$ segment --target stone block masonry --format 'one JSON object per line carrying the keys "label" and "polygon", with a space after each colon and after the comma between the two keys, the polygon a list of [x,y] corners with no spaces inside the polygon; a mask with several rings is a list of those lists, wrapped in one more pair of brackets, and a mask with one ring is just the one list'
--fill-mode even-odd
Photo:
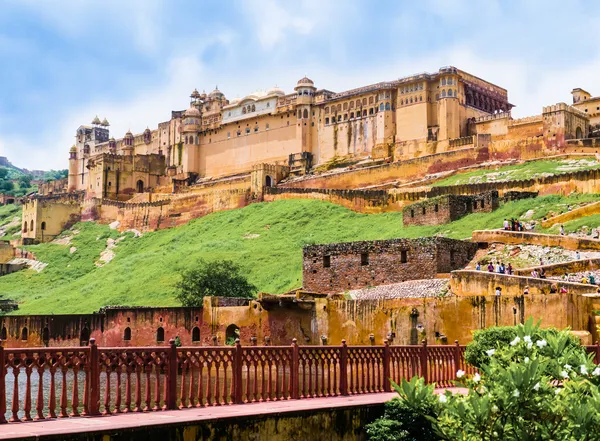
{"label": "stone block masonry", "polygon": [[303,251],[303,283],[305,291],[332,294],[365,287],[389,284],[412,280],[435,278],[438,273],[447,273],[453,270],[462,268],[473,258],[478,244],[445,238],[423,238],[421,239],[397,239],[377,241],[367,241],[306,246]]}
{"label": "stone block masonry", "polygon": [[409,205],[403,209],[403,226],[418,225],[438,225],[448,223],[459,219],[468,214],[478,212],[490,212],[498,208],[499,204],[498,195],[498,191],[490,191],[476,195],[454,195],[450,194],[429,199]]}

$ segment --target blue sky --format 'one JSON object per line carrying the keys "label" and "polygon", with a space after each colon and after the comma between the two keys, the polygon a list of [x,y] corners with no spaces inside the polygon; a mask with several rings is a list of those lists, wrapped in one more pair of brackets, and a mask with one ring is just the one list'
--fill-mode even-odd
{"label": "blue sky", "polygon": [[435,71],[441,66],[454,65],[508,89],[510,101],[518,106],[512,113],[518,117],[541,113],[541,106],[570,100],[570,89],[580,87],[600,96],[600,85],[596,80],[600,69],[600,1],[480,0],[361,1],[343,0],[168,0],[0,0],[0,155],[7,156],[16,165],[32,169],[64,168],[77,126],[89,123],[96,114],[111,121],[111,135],[121,137],[130,127],[135,133],[169,119],[171,109],[186,109],[192,89],[211,91],[217,84],[229,99],[277,85],[290,92],[298,79],[306,74],[320,87],[338,91],[425,71]]}

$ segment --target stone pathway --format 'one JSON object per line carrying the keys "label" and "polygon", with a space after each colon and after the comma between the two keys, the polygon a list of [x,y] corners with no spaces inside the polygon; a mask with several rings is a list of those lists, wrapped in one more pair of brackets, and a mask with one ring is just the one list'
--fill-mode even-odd
{"label": "stone pathway", "polygon": [[417,298],[436,297],[442,295],[447,291],[448,279],[424,279],[422,280],[413,280],[395,284],[385,285],[381,285],[376,287],[353,290],[348,293],[352,299],[367,300],[405,298]]}

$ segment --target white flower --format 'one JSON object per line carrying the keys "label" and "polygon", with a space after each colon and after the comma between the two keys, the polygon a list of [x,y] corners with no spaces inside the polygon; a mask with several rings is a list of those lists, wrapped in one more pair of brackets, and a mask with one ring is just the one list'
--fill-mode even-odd
{"label": "white flower", "polygon": [[510,345],[513,346],[517,345],[520,341],[520,339],[517,335],[513,341],[511,341]]}
{"label": "white flower", "polygon": [[588,373],[587,367],[585,365],[581,365],[580,368],[580,373],[583,375],[587,375]]}
{"label": "white flower", "polygon": [[519,397],[520,395],[520,393],[518,389],[515,389],[513,393],[513,397]]}
{"label": "white flower", "polygon": [[530,349],[532,348],[533,344],[532,342],[528,342],[527,344],[527,348]]}
{"label": "white flower", "polygon": [[557,388],[555,391],[555,395],[558,395],[560,393],[562,389],[561,388]]}
{"label": "white flower", "polygon": [[566,364],[565,363],[564,368],[569,371],[572,370],[572,366],[568,364]]}
{"label": "white flower", "polygon": [[498,406],[494,405],[493,405],[491,409],[492,413],[497,413],[499,410]]}
{"label": "white flower", "polygon": [[498,437],[498,433],[495,431],[494,430],[493,435],[494,437]]}
{"label": "white flower", "polygon": [[543,348],[543,347],[547,346],[547,344],[546,340],[543,339],[538,341],[537,340],[536,344],[539,348]]}
{"label": "white flower", "polygon": [[525,363],[529,363],[530,360],[529,357],[525,357],[524,361]]}
{"label": "white flower", "polygon": [[566,379],[567,378],[569,378],[569,375],[567,371],[564,370],[561,372],[561,376]]}
{"label": "white flower", "polygon": [[536,391],[538,391],[540,388],[540,383],[538,382],[534,385],[533,389]]}
{"label": "white flower", "polygon": [[465,374],[465,372],[464,371],[459,369],[456,374],[457,379],[458,378],[462,378]]}
{"label": "white flower", "polygon": [[523,337],[523,341],[524,341],[528,343],[532,341],[531,338],[531,336],[527,335]]}
{"label": "white flower", "polygon": [[481,379],[481,377],[479,373],[476,373],[473,377],[473,381],[476,383],[478,383]]}
{"label": "white flower", "polygon": [[495,351],[495,349],[490,349],[486,351],[486,354],[491,357],[492,356],[494,355]]}
{"label": "white flower", "polygon": [[439,396],[439,400],[441,403],[445,403],[447,402],[447,398],[446,395],[442,394]]}
{"label": "white flower", "polygon": [[600,367],[596,367],[592,372],[592,375],[596,376],[600,376]]}

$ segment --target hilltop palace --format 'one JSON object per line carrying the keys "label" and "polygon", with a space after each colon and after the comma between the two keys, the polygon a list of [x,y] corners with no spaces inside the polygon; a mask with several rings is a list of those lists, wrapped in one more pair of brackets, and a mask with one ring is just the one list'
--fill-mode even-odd
{"label": "hilltop palace", "polygon": [[[25,203],[22,230],[23,238],[34,241],[50,240],[68,224],[80,219],[118,220],[124,225],[153,229],[168,226],[207,212],[245,205],[248,200],[260,200],[264,188],[277,186],[284,179],[303,179],[337,161],[379,161],[387,165],[424,158],[443,158],[469,148],[477,150],[476,163],[488,160],[498,153],[504,158],[541,156],[549,149],[563,149],[567,140],[587,138],[600,120],[600,100],[580,89],[573,89],[573,106],[561,103],[543,108],[543,114],[517,120],[511,118],[507,90],[454,67],[442,67],[435,73],[424,73],[337,93],[317,87],[307,76],[299,80],[292,94],[277,88],[248,95],[242,99],[230,100],[217,88],[209,94],[192,91],[189,109],[172,111],[171,119],[134,136],[130,131],[117,140],[109,134],[109,121],[95,118],[90,125],[80,126],[76,132],[76,143],[70,148],[68,181],[51,183],[40,188],[39,194]],[[182,195],[204,195],[202,201],[183,209]],[[232,199],[233,191],[244,192],[245,203]]]}

